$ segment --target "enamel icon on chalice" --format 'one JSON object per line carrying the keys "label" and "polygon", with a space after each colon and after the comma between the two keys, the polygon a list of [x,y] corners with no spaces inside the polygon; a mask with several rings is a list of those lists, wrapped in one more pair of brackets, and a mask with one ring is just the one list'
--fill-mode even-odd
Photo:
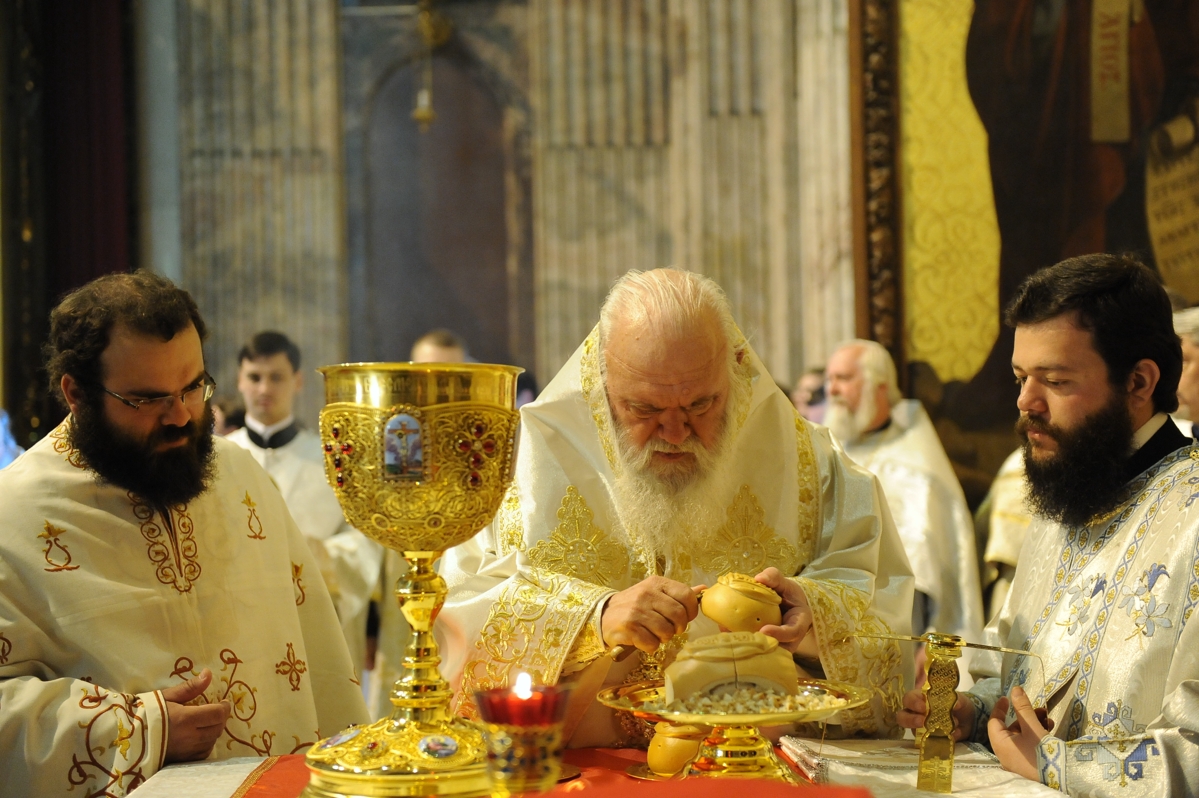
{"label": "enamel icon on chalice", "polygon": [[483,364],[398,364],[364,363],[320,368],[325,378],[326,402],[319,421],[327,475],[348,521],[361,532],[402,554],[410,570],[396,585],[396,598],[413,632],[402,664],[404,673],[391,690],[392,715],[371,725],[351,728],[317,743],[305,757],[312,777],[303,795],[309,798],[435,795],[478,796],[490,794],[483,729],[476,723],[449,714],[450,687],[438,670],[440,654],[432,630],[448,589],[432,565],[446,549],[469,540],[493,519],[510,481],[518,416],[514,408],[518,367]]}

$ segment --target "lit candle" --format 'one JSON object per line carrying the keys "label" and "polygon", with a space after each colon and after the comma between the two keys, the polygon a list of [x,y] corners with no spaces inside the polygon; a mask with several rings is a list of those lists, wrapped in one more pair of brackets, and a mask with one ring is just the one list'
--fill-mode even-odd
{"label": "lit candle", "polygon": [[480,715],[485,722],[522,726],[544,726],[560,722],[565,712],[568,689],[550,685],[534,686],[530,674],[522,672],[518,674],[512,687],[480,691],[476,695]]}

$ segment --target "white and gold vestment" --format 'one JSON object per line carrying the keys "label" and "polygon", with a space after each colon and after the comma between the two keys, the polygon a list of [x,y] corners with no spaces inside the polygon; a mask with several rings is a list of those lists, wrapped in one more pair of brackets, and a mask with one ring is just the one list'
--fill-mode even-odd
{"label": "white and gold vestment", "polygon": [[292,440],[283,446],[264,449],[253,442],[243,427],[225,437],[246,449],[267,472],[278,487],[291,514],[302,533],[314,543],[326,582],[332,596],[357,674],[361,674],[366,646],[366,625],[370,600],[378,585],[383,561],[383,547],[352,527],[346,520],[334,491],[326,479],[324,457],[321,441],[315,433],[300,428]]}
{"label": "white and gold vestment", "polygon": [[[750,397],[738,417],[730,417],[733,438],[726,453],[739,476],[719,530],[701,530],[694,547],[679,546],[671,558],[648,562],[643,548],[628,542],[612,501],[618,461],[599,368],[598,333],[594,330],[536,402],[523,408],[515,481],[492,525],[472,541],[447,552],[441,571],[451,591],[437,625],[442,641],[443,671],[458,689],[459,712],[473,713],[472,691],[508,683],[522,670],[549,684],[569,676],[578,692],[621,681],[646,663],[641,652],[610,668],[600,636],[599,621],[605,599],[656,572],[689,585],[714,584],[718,576],[731,570],[752,575],[771,565],[797,578],[813,608],[824,676],[877,688],[874,705],[840,714],[844,731],[890,734],[904,686],[905,666],[899,646],[887,640],[852,638],[854,631],[907,634],[913,587],[907,561],[876,480],[845,457],[824,430],[802,420],[750,350],[734,378],[750,382]],[[572,741],[574,745],[617,744],[623,740],[614,717],[593,703]],[[716,632],[715,626],[701,615],[691,627],[692,634]]]}
{"label": "white and gold vestment", "polygon": [[1199,599],[1199,446],[1183,445],[1127,484],[1119,508],[1086,526],[1068,529],[1036,517],[1031,524],[1005,606],[987,628],[988,643],[1035,652],[1041,657],[983,652],[974,659],[976,722],[974,739],[986,741],[985,716],[999,696],[1022,684],[1034,706],[1046,706],[1056,726],[1039,746],[1038,764],[1042,782],[1075,796],[1154,796],[1199,794],[1199,623],[1189,624]]}
{"label": "white and gold vestment", "polygon": [[[984,623],[973,520],[960,484],[929,417],[918,400],[902,400],[891,409],[891,423],[882,430],[864,435],[860,441],[845,445],[845,453],[879,479],[913,571],[917,591],[925,595],[930,605],[927,619],[930,631],[959,635],[972,642],[980,639]],[[915,629],[917,635],[927,630]]]}
{"label": "white and gold vestment", "polygon": [[204,701],[229,700],[233,710],[210,758],[289,754],[366,717],[366,710],[331,600],[319,576],[315,559],[269,477],[242,448],[217,438],[214,484],[198,498],[162,513],[121,488],[99,484],[66,440],[66,422],[0,474],[0,774],[0,796],[65,795],[123,796],[162,767],[167,744],[167,710],[160,691],[179,684],[209,667],[214,675]]}

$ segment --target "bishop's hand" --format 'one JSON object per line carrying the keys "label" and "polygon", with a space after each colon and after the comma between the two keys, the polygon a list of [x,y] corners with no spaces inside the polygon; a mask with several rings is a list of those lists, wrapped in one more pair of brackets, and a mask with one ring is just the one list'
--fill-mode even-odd
{"label": "bishop's hand", "polygon": [[781,596],[783,617],[781,625],[764,625],[760,632],[778,640],[781,647],[788,651],[812,659],[819,659],[819,652],[814,635],[808,635],[812,629],[813,617],[805,594],[801,587],[794,581],[785,577],[777,568],[770,567],[755,576],[755,581],[773,590]]}
{"label": "bishop's hand", "polygon": [[161,691],[161,695],[166,703],[168,728],[167,733],[167,748],[164,764],[200,760],[208,756],[223,730],[232,708],[229,701],[192,706],[188,703],[201,696],[212,680],[212,672],[206,667],[199,675],[183,683]]}
{"label": "bishop's hand", "polygon": [[[927,716],[927,699],[921,688],[908,691],[903,697],[902,708],[896,715],[897,724],[902,728],[919,729],[924,727]],[[962,741],[974,726],[975,718],[975,706],[964,694],[959,692],[951,713],[954,721],[953,737],[954,741]]]}
{"label": "bishop's hand", "polygon": [[601,632],[606,646],[633,646],[647,653],[655,651],[675,635],[681,633],[698,614],[697,593],[703,586],[692,588],[680,582],[659,576],[651,576],[631,587],[612,595],[606,603],[601,616]]}

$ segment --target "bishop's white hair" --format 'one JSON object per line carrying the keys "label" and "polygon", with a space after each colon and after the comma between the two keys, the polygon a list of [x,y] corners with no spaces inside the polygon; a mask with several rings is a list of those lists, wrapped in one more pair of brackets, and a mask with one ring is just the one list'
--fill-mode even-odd
{"label": "bishop's white hair", "polygon": [[1194,344],[1199,345],[1199,307],[1178,311],[1173,314],[1173,323],[1176,334],[1189,339]]}
{"label": "bishop's white hair", "polygon": [[852,339],[837,346],[836,351],[851,347],[861,347],[858,362],[869,390],[881,385],[887,386],[887,400],[892,408],[902,400],[902,394],[898,386],[897,371],[893,360],[887,349],[877,342],[863,339]]}
{"label": "bishop's white hair", "polygon": [[737,346],[739,337],[726,293],[712,280],[704,276],[674,268],[664,268],[648,271],[630,270],[616,281],[605,300],[600,312],[599,333],[602,350],[615,323],[645,323],[657,335],[681,337],[714,318],[720,323],[730,348]]}

